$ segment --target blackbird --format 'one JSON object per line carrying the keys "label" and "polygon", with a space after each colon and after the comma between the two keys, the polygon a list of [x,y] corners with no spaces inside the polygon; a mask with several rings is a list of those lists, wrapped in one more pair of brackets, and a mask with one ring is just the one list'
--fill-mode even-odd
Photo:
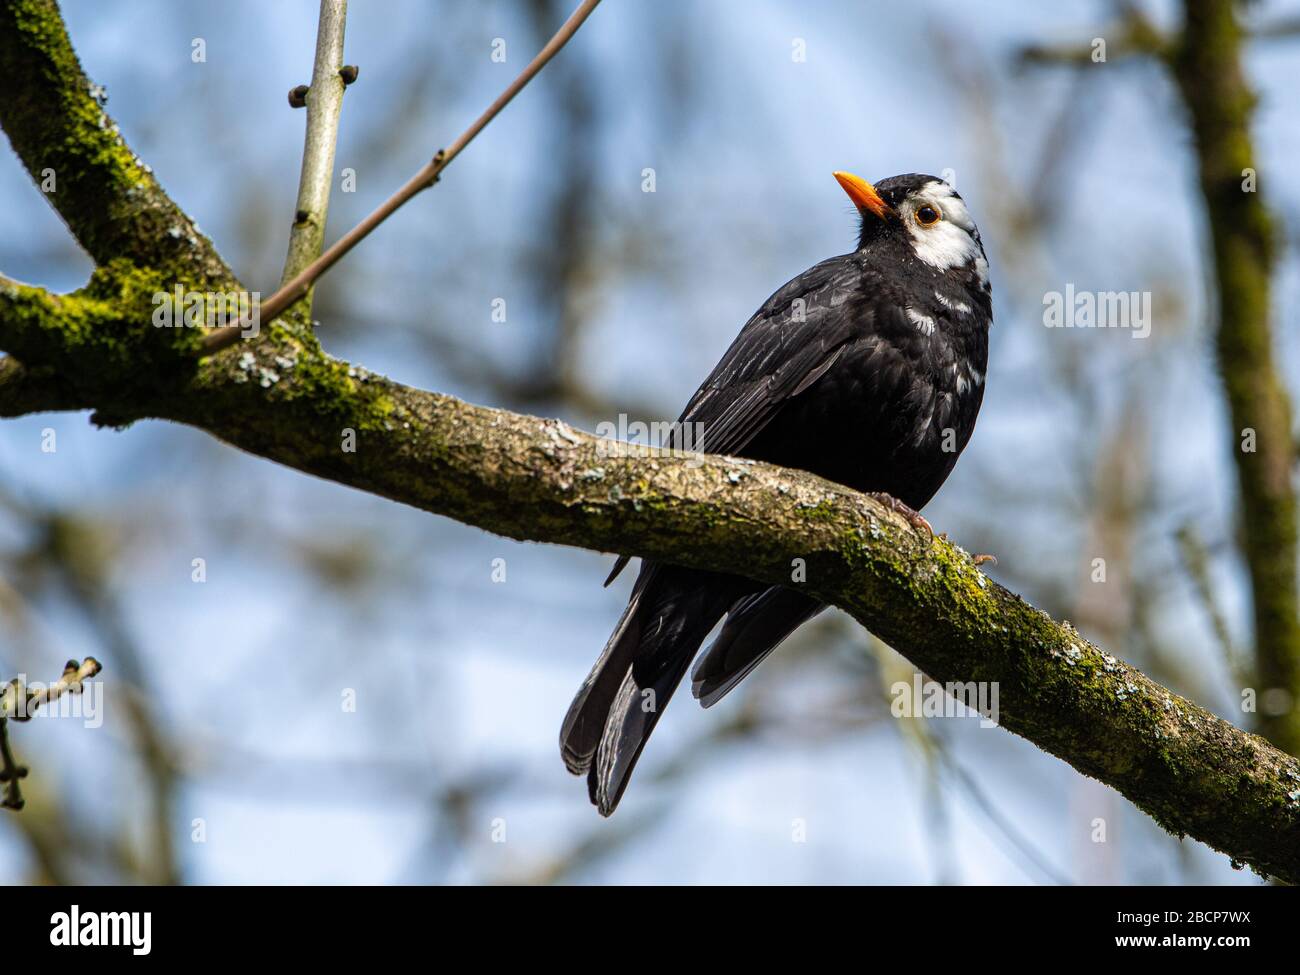
{"label": "blackbird", "polygon": [[[928,531],[918,512],[945,482],[972,433],[983,395],[992,310],[988,266],[978,231],[960,195],[948,183],[931,176],[908,173],[871,184],[850,173],[834,174],[861,214],[858,248],[815,265],[777,290],[750,319],[683,411],[676,429],[703,430],[703,441],[692,448],[801,468],[860,491],[874,493]],[[567,713],[560,735],[562,756],[570,772],[588,775],[589,796],[602,815],[610,816],[620,800],[645,743],[704,639],[725,615],[723,626],[692,672],[692,691],[705,708],[719,701],[792,632],[826,606],[800,590],[645,560],[619,622]],[[606,586],[629,560],[621,557]]]}

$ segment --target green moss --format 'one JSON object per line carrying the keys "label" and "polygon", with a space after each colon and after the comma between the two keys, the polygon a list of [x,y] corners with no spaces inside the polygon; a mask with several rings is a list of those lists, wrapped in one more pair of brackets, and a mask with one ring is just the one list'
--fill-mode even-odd
{"label": "green moss", "polygon": [[59,117],[45,119],[47,126],[57,124],[63,137],[46,148],[63,163],[57,174],[58,178],[76,180],[84,167],[97,169],[97,178],[107,175],[124,192],[153,180],[114,131],[115,127],[91,93],[68,37],[57,6],[48,0],[11,0],[7,5],[14,30],[10,51],[19,44],[27,55],[26,64],[44,83],[43,90],[58,94],[61,111]]}
{"label": "green moss", "polygon": [[837,521],[841,516],[841,511],[833,499],[824,498],[812,505],[799,505],[796,510],[799,517],[803,520],[816,523],[825,523]]}
{"label": "green moss", "polygon": [[50,170],[57,183],[47,197],[97,264],[125,257],[180,278],[227,283],[232,277],[208,241],[162,191],[148,167],[136,157],[102,107],[74,52],[56,4],[50,0],[10,0],[0,5],[0,73],[10,82],[0,86],[0,123],[28,172],[39,184]]}
{"label": "green moss", "polygon": [[57,364],[77,369],[77,363],[87,347],[95,347],[97,351],[108,356],[107,369],[122,361],[117,342],[112,339],[111,326],[119,320],[117,310],[111,302],[74,295],[64,296],[55,295],[38,288],[19,286],[5,288],[0,297],[0,306],[3,310],[8,350],[41,364]]}
{"label": "green moss", "polygon": [[321,415],[347,420],[358,432],[385,429],[395,411],[394,400],[386,393],[385,382],[360,379],[352,367],[322,354],[301,356],[293,370],[293,380],[288,398],[307,402],[313,411]]}

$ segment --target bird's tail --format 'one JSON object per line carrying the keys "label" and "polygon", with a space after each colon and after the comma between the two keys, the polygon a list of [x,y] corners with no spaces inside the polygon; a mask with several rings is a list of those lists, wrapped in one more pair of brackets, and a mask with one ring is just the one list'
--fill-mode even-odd
{"label": "bird's tail", "polygon": [[692,692],[706,709],[718,702],[737,685],[782,642],[800,626],[826,608],[825,604],[798,591],[781,587],[774,587],[742,598],[729,609],[725,625],[698,662],[692,674]]}
{"label": "bird's tail", "polygon": [[572,703],[561,730],[560,743],[565,765],[576,774],[587,773],[590,797],[602,815],[609,816],[617,806],[643,748],[705,637],[740,594],[736,587],[745,583],[722,576],[644,562],[629,602],[595,666]]}

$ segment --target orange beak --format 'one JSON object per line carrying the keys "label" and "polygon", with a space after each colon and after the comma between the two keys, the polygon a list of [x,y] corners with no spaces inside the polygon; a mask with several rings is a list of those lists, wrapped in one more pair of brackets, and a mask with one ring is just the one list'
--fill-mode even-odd
{"label": "orange beak", "polygon": [[878,218],[883,219],[891,209],[870,183],[853,174],[837,170],[833,175],[852,201],[860,210],[869,212]]}

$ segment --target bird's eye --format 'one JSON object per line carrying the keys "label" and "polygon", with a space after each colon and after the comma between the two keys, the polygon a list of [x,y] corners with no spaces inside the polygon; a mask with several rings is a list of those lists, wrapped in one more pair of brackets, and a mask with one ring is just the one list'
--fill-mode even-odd
{"label": "bird's eye", "polygon": [[941,217],[939,210],[935,207],[930,205],[924,205],[917,209],[915,213],[915,218],[920,225],[928,226],[938,222]]}

